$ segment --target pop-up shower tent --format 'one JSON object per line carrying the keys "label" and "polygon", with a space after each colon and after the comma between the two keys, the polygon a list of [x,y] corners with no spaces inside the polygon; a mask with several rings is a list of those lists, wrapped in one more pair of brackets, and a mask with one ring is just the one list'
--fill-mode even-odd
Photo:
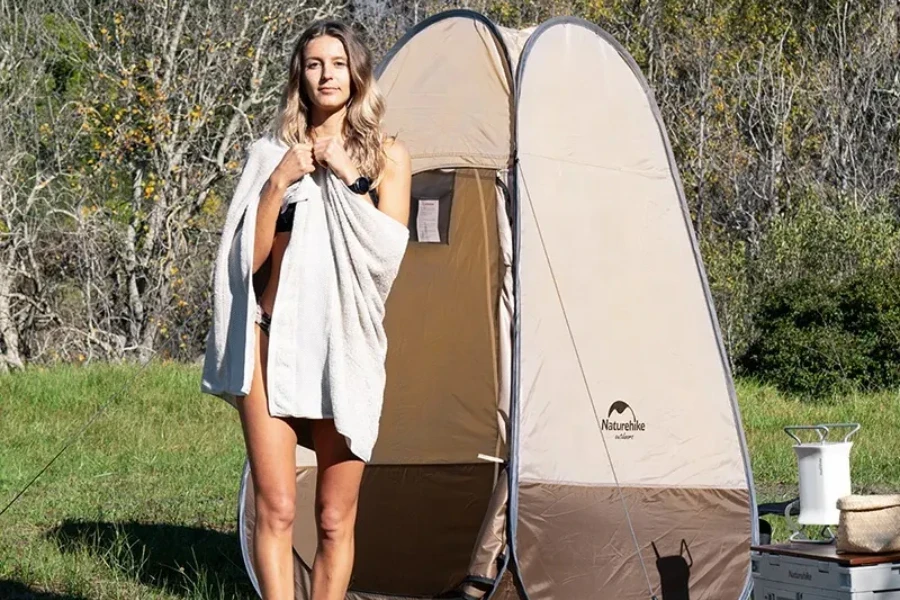
{"label": "pop-up shower tent", "polygon": [[[526,31],[505,30],[470,11],[451,11],[423,21],[396,44],[378,68],[378,81],[387,101],[386,131],[398,134],[413,155],[411,242],[387,306],[388,378],[380,437],[361,489],[351,600],[512,597],[516,594],[532,600],[643,600],[651,597],[732,600],[749,597],[749,546],[758,538],[751,477],[731,378],[678,174],[659,112],[636,63],[615,40],[589,22],[558,18]],[[297,513],[294,534],[296,598],[309,599],[309,575],[316,544],[314,521],[315,456],[297,447]],[[252,482],[245,467],[240,496],[240,535],[247,569],[256,584],[251,554],[254,517]],[[505,573],[517,586],[498,586]]]}

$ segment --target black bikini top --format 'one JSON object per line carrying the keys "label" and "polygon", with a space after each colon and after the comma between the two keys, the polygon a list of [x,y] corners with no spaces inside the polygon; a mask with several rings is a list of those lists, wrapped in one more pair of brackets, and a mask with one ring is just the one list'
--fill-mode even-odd
{"label": "black bikini top", "polygon": [[[293,224],[296,203],[291,203],[282,211],[280,213],[276,221],[276,233],[291,231]],[[379,199],[377,190],[373,188],[368,192],[376,208],[378,207]]]}

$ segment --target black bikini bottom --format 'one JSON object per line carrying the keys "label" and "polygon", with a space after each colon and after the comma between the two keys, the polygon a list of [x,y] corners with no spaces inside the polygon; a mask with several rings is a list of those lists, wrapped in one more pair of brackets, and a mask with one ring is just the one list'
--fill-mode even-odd
{"label": "black bikini bottom", "polygon": [[271,320],[271,315],[266,312],[261,306],[257,305],[255,321],[259,325],[261,330],[268,335],[270,334]]}

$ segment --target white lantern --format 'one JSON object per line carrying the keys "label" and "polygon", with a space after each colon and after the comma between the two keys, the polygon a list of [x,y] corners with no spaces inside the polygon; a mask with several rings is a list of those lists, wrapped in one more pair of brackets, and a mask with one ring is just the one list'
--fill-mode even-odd
{"label": "white lantern", "polygon": [[[791,506],[786,509],[788,523],[794,531],[790,541],[814,541],[801,536],[799,525],[820,525],[830,534],[830,539],[818,540],[829,543],[835,539],[829,527],[839,523],[840,513],[836,503],[840,498],[851,494],[850,452],[852,447],[850,439],[860,428],[859,423],[841,423],[806,426],[792,426],[783,428],[797,443],[793,446],[798,462],[800,514],[795,525],[789,517]],[[811,442],[805,442],[795,433],[803,430],[816,431],[818,440]],[[834,429],[843,429],[847,432],[840,441],[828,438]]]}

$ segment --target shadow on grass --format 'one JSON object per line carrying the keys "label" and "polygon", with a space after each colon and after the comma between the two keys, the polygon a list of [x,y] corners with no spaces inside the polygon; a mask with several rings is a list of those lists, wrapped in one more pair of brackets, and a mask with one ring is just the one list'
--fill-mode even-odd
{"label": "shadow on grass", "polygon": [[45,535],[56,542],[63,553],[82,552],[86,551],[94,555],[111,568],[119,570],[131,579],[145,585],[156,587],[169,593],[184,596],[233,600],[238,599],[257,598],[245,570],[237,536],[203,528],[164,524],[151,524],[131,522],[107,522],[66,520]]}
{"label": "shadow on grass", "polygon": [[4,600],[88,600],[81,596],[48,592],[37,591],[22,583],[16,581],[0,579],[0,597]]}

